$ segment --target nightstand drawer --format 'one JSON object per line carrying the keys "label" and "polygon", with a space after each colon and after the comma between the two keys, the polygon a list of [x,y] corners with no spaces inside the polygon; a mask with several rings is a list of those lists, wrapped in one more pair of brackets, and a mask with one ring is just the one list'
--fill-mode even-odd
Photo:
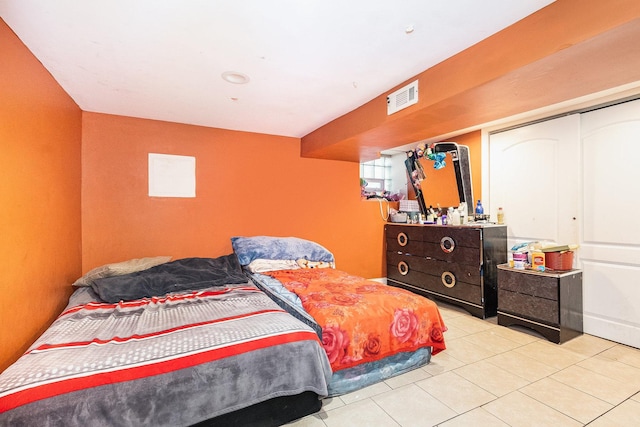
{"label": "nightstand drawer", "polygon": [[515,314],[535,320],[541,321],[553,325],[559,325],[559,313],[557,301],[541,298],[536,298],[520,293],[507,291],[502,288],[501,282],[498,291],[499,311]]}
{"label": "nightstand drawer", "polygon": [[501,290],[514,292],[538,298],[542,298],[550,300],[557,301],[558,297],[558,280],[552,277],[539,276],[520,272],[516,270],[511,270],[498,269],[498,280]]}

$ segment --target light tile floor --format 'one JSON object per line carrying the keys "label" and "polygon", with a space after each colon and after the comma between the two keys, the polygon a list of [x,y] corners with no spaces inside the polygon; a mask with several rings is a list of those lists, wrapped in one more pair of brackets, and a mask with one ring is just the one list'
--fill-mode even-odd
{"label": "light tile floor", "polygon": [[585,334],[561,345],[551,343],[532,331],[498,326],[495,318],[481,320],[454,306],[438,303],[448,331],[444,334],[448,349],[432,357],[429,365],[352,393],[324,400],[321,411],[289,424],[294,427],[330,427],[389,426],[414,427],[437,426],[445,427],[524,426],[576,426],[609,427],[640,426],[640,350]]}

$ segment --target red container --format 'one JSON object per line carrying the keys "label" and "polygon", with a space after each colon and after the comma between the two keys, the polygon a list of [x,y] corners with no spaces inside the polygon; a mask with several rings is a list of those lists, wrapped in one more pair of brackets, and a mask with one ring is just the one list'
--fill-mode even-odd
{"label": "red container", "polygon": [[573,269],[573,258],[574,254],[573,251],[561,251],[557,252],[545,252],[545,269],[548,269],[556,271],[565,271]]}

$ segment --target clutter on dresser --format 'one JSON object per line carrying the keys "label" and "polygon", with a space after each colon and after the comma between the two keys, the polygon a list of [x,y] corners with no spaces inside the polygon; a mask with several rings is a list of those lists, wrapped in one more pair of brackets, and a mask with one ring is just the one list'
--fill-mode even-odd
{"label": "clutter on dresser", "polygon": [[396,210],[392,208],[390,208],[389,221],[393,223],[408,223],[409,218],[406,212],[399,212]]}
{"label": "clutter on dresser", "polygon": [[580,246],[576,244],[559,244],[552,242],[541,242],[536,241],[516,244],[510,250],[508,254],[508,267],[518,270],[532,270],[542,272],[546,271],[553,272],[560,272],[569,271],[574,268],[574,253]]}
{"label": "clutter on dresser", "polygon": [[394,222],[403,222],[413,224],[417,224],[422,222],[422,217],[419,204],[417,200],[399,200],[399,209],[400,213],[404,213],[406,216],[406,221],[391,221]]}

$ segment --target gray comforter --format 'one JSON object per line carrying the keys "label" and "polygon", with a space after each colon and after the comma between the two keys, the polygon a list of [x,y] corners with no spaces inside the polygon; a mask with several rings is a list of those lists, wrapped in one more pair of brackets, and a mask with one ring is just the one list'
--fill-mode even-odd
{"label": "gray comforter", "polygon": [[311,391],[325,397],[331,372],[326,355],[314,331],[285,312],[253,285],[237,284],[116,303],[85,302],[88,289],[72,303],[22,357],[0,375],[0,425],[23,426],[106,426],[123,425],[186,426],[272,398]]}

